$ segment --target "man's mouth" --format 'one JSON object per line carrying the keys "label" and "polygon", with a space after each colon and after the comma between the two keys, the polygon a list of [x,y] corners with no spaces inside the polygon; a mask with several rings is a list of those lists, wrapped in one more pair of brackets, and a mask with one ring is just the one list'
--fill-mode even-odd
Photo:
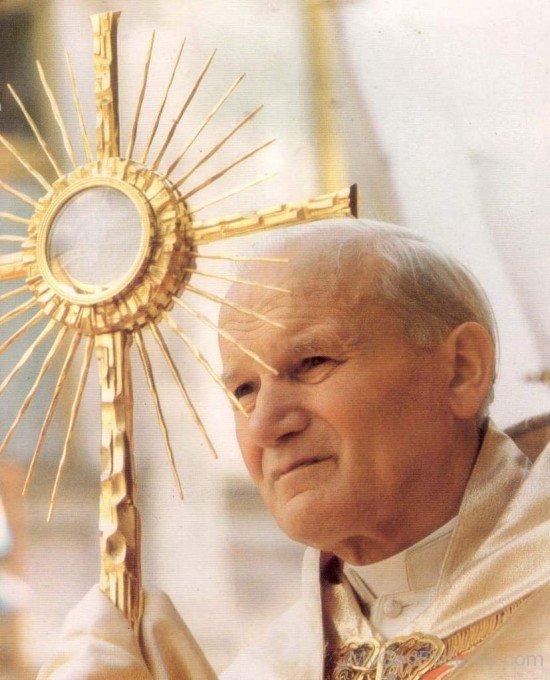
{"label": "man's mouth", "polygon": [[280,466],[273,471],[272,477],[275,482],[286,475],[296,470],[323,462],[329,459],[329,456],[315,456],[289,463],[288,465]]}

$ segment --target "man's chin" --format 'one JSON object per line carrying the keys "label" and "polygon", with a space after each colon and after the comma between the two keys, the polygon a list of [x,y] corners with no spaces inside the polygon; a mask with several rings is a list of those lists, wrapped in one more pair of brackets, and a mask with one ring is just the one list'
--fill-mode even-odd
{"label": "man's chin", "polygon": [[278,525],[285,534],[292,540],[317,549],[327,549],[327,545],[333,545],[329,521],[332,513],[328,513],[325,505],[316,501],[311,492],[303,492],[276,509],[274,515]]}

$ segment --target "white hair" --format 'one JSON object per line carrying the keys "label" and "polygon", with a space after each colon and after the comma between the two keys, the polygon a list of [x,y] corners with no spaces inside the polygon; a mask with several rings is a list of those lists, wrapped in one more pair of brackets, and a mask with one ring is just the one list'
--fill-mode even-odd
{"label": "white hair", "polygon": [[[406,338],[419,348],[434,349],[456,327],[468,321],[475,321],[487,330],[494,348],[493,382],[479,414],[480,418],[484,417],[493,398],[493,386],[496,375],[496,360],[498,348],[498,333],[492,308],[484,291],[472,273],[463,265],[423,237],[409,229],[386,223],[369,220],[337,219],[314,223],[272,233],[254,250],[254,254],[267,254],[291,248],[300,252],[300,262],[309,263],[324,271],[328,265],[332,273],[330,285],[334,289],[340,279],[339,272],[349,267],[359,272],[375,260],[376,266],[372,267],[373,283],[365,291],[354,289],[354,308],[362,300],[373,300],[393,311],[402,322]],[[349,289],[341,294],[349,294]],[[313,233],[317,238],[311,239]]]}

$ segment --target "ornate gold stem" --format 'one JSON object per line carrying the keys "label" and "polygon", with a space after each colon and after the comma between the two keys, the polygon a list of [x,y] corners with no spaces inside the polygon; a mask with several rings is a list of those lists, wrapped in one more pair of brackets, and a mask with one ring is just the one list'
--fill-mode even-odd
{"label": "ornate gold stem", "polygon": [[99,159],[119,156],[119,126],[118,101],[117,30],[120,12],[109,12],[92,15],[94,67],[95,79],[96,123],[96,146]]}
{"label": "ornate gold stem", "polygon": [[133,502],[136,490],[133,436],[133,405],[130,358],[132,339],[131,333],[121,332],[96,336],[96,348],[99,366],[102,430],[101,463],[100,530],[102,565],[100,588],[122,612],[137,631],[139,624],[142,606],[140,555],[141,530],[139,513]]}

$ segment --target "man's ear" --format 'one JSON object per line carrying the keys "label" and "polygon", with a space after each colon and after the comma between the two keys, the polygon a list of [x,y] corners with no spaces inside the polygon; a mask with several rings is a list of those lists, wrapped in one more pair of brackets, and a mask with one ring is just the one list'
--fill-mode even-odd
{"label": "man's ear", "polygon": [[480,409],[492,385],[494,366],[494,350],[492,341],[488,332],[484,327],[475,322],[465,322],[453,330],[444,341],[443,346],[447,362],[449,379],[448,383],[449,395],[449,402],[454,415],[460,419],[468,419],[476,416]]}

